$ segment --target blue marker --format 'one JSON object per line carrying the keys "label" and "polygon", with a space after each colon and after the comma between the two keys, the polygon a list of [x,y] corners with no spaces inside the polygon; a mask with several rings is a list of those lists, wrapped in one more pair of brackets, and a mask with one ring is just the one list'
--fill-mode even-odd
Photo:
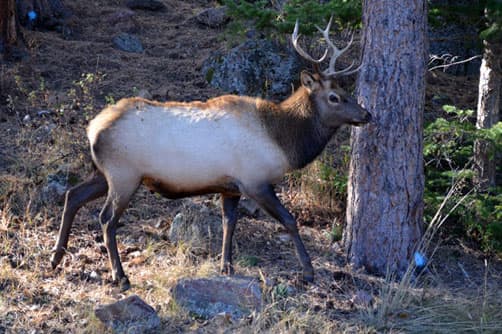
{"label": "blue marker", "polygon": [[414,254],[414,259],[415,263],[418,268],[424,267],[426,264],[427,260],[420,252],[416,251]]}
{"label": "blue marker", "polygon": [[34,21],[37,17],[37,13],[33,10],[32,10],[30,11],[29,11],[27,15],[29,20],[30,21]]}

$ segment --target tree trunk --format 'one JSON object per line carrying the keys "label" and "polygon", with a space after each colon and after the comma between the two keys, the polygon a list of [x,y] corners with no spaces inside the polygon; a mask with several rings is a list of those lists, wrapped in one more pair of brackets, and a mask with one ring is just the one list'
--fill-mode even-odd
{"label": "tree trunk", "polygon": [[20,45],[20,39],[17,19],[16,12],[16,0],[0,0],[0,53],[3,53],[5,58],[8,59],[12,57],[16,53],[17,49]]}
{"label": "tree trunk", "polygon": [[[476,127],[479,129],[489,129],[498,122],[499,118],[501,84],[502,70],[501,58],[502,52],[502,45],[499,43],[485,41],[485,50],[480,70],[479,93],[477,111],[477,120]],[[483,192],[496,185],[496,165],[495,152],[493,152],[493,146],[488,142],[481,140],[476,140],[474,146],[474,167],[476,172],[474,181],[478,188],[478,190]]]}
{"label": "tree trunk", "polygon": [[391,272],[401,274],[406,270],[422,234],[424,177],[423,168],[423,114],[425,95],[425,80],[427,53],[427,10],[426,0],[407,0],[397,5],[394,0],[365,0],[363,4],[363,36],[362,40],[363,60],[357,83],[358,101],[374,115],[374,121],[364,127],[352,129],[351,140],[352,159],[349,168],[347,222],[343,240],[349,261],[357,267],[365,267],[369,272],[382,275]]}

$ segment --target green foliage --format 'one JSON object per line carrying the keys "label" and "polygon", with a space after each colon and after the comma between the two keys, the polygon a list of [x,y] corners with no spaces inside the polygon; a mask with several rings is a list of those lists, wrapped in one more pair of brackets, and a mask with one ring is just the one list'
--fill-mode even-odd
{"label": "green foliage", "polygon": [[327,184],[329,188],[332,195],[337,198],[345,197],[347,190],[347,186],[348,178],[346,174],[340,172],[339,168],[333,167],[332,163],[321,162],[319,166],[319,174],[320,180]]}
{"label": "green foliage", "polygon": [[214,76],[214,68],[209,68],[207,72],[206,73],[206,74],[205,78],[208,83],[211,83]]}
{"label": "green foliage", "polygon": [[336,242],[342,240],[343,234],[343,229],[342,225],[338,224],[333,224],[330,235],[331,237],[332,242]]}
{"label": "green foliage", "polygon": [[105,96],[105,101],[106,105],[112,105],[116,103],[116,101],[114,97],[112,97],[114,96],[110,94]]}
{"label": "green foliage", "polygon": [[[89,120],[94,113],[96,104],[95,97],[97,94],[101,94],[99,88],[106,76],[106,74],[99,72],[93,73],[82,73],[80,79],[73,82],[74,88],[70,89],[68,94],[72,101],[72,109],[81,110],[86,120]],[[107,102],[112,102],[108,97]]]}
{"label": "green foliage", "polygon": [[480,32],[480,37],[485,40],[502,42],[502,0],[486,0],[485,10],[486,24],[487,28]]}
{"label": "green foliage", "polygon": [[434,6],[429,0],[429,10],[428,15],[430,26],[440,26],[452,23],[461,24],[476,27],[480,32],[481,39],[494,41],[498,39],[499,43],[502,39],[502,0],[483,0],[470,2],[465,2],[454,5],[449,4],[447,5]]}
{"label": "green foliage", "polygon": [[263,32],[269,37],[282,34],[288,34],[292,32],[297,18],[301,23],[300,29],[303,34],[310,35],[316,31],[315,25],[324,26],[331,15],[334,15],[336,24],[340,27],[356,26],[360,25],[360,20],[362,9],[361,0],[334,0],[323,3],[311,0],[304,1],[300,0],[292,0],[285,2],[281,9],[273,6],[273,1],[262,0],[256,1],[234,0],[224,0],[222,1],[228,8],[228,14],[235,20],[230,29],[237,29],[238,33],[243,31],[246,25],[245,22],[250,22],[256,30]]}
{"label": "green foliage", "polygon": [[244,255],[238,260],[238,264],[243,267],[254,267],[258,265],[260,261],[261,260],[257,257],[252,255]]}
{"label": "green foliage", "polygon": [[291,288],[286,285],[287,284],[280,283],[276,285],[275,285],[272,291],[272,296],[274,300],[282,299],[287,297],[290,293]]}
{"label": "green foliage", "polygon": [[[454,180],[460,180],[460,185],[449,204],[450,208],[474,187],[473,178],[475,174],[472,165],[474,143],[476,139],[482,139],[490,142],[493,150],[492,158],[496,158],[494,152],[502,148],[502,121],[490,129],[477,129],[470,119],[474,112],[470,110],[461,110],[451,106],[442,107],[448,115],[447,119],[439,118],[425,127],[424,136],[425,180],[426,178],[424,199],[426,208],[425,217],[427,221],[431,220],[452,184]],[[448,225],[453,232],[466,235],[479,242],[484,250],[502,252],[502,186],[485,193],[470,192],[464,202],[451,214]]]}

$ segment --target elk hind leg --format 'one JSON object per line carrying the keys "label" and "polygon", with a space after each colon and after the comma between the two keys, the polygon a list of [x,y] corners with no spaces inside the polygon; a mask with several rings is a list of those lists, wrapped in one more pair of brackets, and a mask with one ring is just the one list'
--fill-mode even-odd
{"label": "elk hind leg", "polygon": [[117,224],[122,213],[126,209],[130,199],[141,181],[139,180],[131,184],[126,181],[120,182],[110,182],[110,187],[106,201],[106,202],[100,214],[100,221],[104,236],[105,245],[108,253],[110,266],[112,270],[112,278],[114,283],[118,284],[122,291],[128,290],[130,287],[130,283],[124,272],[120,259],[117,246],[116,235]]}
{"label": "elk hind leg", "polygon": [[108,189],[108,186],[104,175],[99,172],[95,172],[89,179],[68,190],[65,197],[65,203],[57,241],[52,253],[51,262],[52,268],[55,269],[61,261],[67,247],[71,227],[76,214],[80,208],[88,202],[96,199],[105,195]]}

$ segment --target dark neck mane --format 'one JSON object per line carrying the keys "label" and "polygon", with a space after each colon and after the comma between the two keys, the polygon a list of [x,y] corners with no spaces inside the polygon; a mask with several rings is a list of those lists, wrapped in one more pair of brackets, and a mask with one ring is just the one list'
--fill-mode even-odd
{"label": "dark neck mane", "polygon": [[302,168],[311,162],[321,153],[336,130],[325,126],[321,123],[314,104],[305,88],[301,87],[291,96],[279,105],[264,101],[258,104],[260,116],[264,125],[271,136],[279,145],[286,155],[290,163],[291,169],[297,169]]}

